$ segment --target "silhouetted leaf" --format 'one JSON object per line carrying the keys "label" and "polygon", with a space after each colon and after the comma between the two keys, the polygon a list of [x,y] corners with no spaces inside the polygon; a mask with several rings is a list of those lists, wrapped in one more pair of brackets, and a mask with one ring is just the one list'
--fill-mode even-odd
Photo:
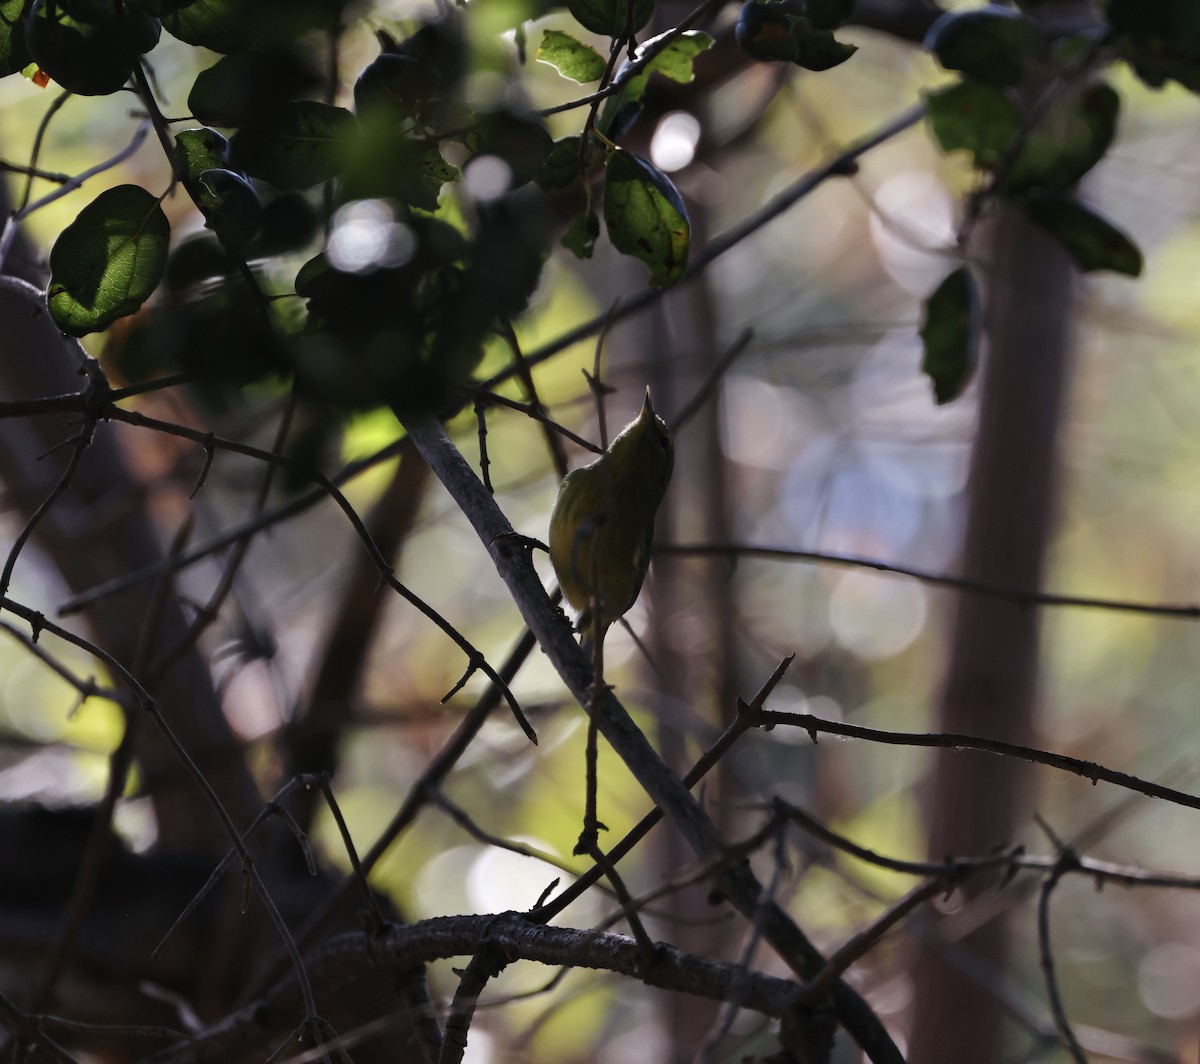
{"label": "silhouetted leaf", "polygon": [[857,0],[806,0],[804,7],[805,15],[815,29],[832,29],[846,22],[852,16]]}
{"label": "silhouetted leaf", "polygon": [[807,18],[784,10],[776,0],[746,0],[741,9],[736,29],[737,41],[745,54],[760,61],[786,61],[812,71],[823,71],[843,63],[857,51],[857,47],[839,42],[828,29],[818,28]]}
{"label": "silhouetted leaf", "polygon": [[241,175],[223,168],[205,170],[198,179],[202,192],[199,203],[206,216],[206,223],[217,235],[225,247],[232,251],[241,251],[257,233],[262,211],[261,202],[253,186]]}
{"label": "silhouetted leaf", "polygon": [[960,71],[972,78],[992,85],[1014,85],[1022,79],[1028,62],[1040,46],[1041,38],[1036,26],[1019,12],[1009,8],[990,4],[980,8],[946,12],[931,27],[925,39],[925,46],[946,69]]}
{"label": "silhouetted leaf", "polygon": [[1055,196],[1029,197],[1023,204],[1026,213],[1032,221],[1051,235],[1063,246],[1081,272],[1109,270],[1133,277],[1140,275],[1143,267],[1143,256],[1136,244],[1124,233],[1098,214],[1071,198]]}
{"label": "silhouetted leaf", "polygon": [[580,151],[582,138],[578,135],[574,135],[555,142],[549,154],[535,178],[539,186],[545,190],[552,190],[568,187],[581,177],[582,167]]}
{"label": "silhouetted leaf", "polygon": [[592,257],[595,245],[600,233],[600,221],[594,210],[589,210],[572,217],[560,242],[580,259],[587,259]]}
{"label": "silhouetted leaf", "polygon": [[159,23],[143,12],[116,6],[112,0],[35,0],[25,24],[25,42],[30,55],[43,71],[64,88],[82,95],[105,95],[116,91],[124,85],[142,52],[149,51],[159,40]]}
{"label": "silhouetted leaf", "polygon": [[384,52],[364,69],[357,80],[354,87],[355,109],[360,118],[372,118],[381,113],[396,120],[416,118],[423,112],[437,86],[437,78],[428,65],[408,56]]}
{"label": "silhouetted leaf", "polygon": [[[595,33],[610,37],[616,37],[625,33],[627,29],[637,32],[647,24],[654,10],[654,0],[568,0],[567,6],[574,18],[587,29]],[[630,21],[630,4],[632,4],[632,21]]]}
{"label": "silhouetted leaf", "polygon": [[931,379],[936,403],[940,405],[950,402],[959,396],[970,382],[977,364],[980,329],[979,301],[973,278],[966,267],[960,267],[949,274],[925,303],[925,317],[920,332],[924,350],[921,370]]}
{"label": "silhouetted leaf", "polygon": [[231,160],[250,175],[267,181],[279,189],[304,189],[337,176],[346,165],[348,148],[357,131],[357,124],[352,114],[345,109],[313,101],[298,101],[281,106],[275,121],[265,128],[257,125],[239,130],[231,140]]}
{"label": "silhouetted leaf", "polygon": [[511,188],[517,188],[532,180],[536,176],[551,153],[554,143],[543,122],[535,116],[501,110],[479,115],[472,131],[464,140],[474,154],[488,154],[496,156],[506,163],[511,173]]}
{"label": "silhouetted leaf", "polygon": [[989,168],[995,164],[1021,127],[1022,111],[1011,90],[972,81],[964,81],[944,89],[927,94],[928,115],[931,129],[943,151],[966,150],[972,153],[976,168]]}
{"label": "silhouetted leaf", "polygon": [[1200,93],[1200,5],[1189,0],[1146,2],[1142,0],[1109,0],[1106,11],[1115,44],[1122,55],[1129,60],[1137,74],[1147,84],[1157,89],[1172,79],[1194,93]]}
{"label": "silhouetted leaf", "polygon": [[188,97],[188,109],[196,119],[208,125],[230,127],[252,125],[269,125],[282,107],[317,88],[321,82],[308,57],[293,48],[274,48],[262,50],[245,51],[225,56],[197,75]]}
{"label": "silhouetted leaf", "polygon": [[163,28],[178,39],[222,53],[229,53],[285,44],[312,30],[329,29],[339,25],[347,0],[193,0],[181,8],[169,3],[163,6],[174,8],[162,14]]}

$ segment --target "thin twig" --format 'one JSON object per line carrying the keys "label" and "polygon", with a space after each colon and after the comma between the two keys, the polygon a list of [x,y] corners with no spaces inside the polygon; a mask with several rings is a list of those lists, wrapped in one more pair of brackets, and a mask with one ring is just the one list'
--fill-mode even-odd
{"label": "thin twig", "polygon": [[655,543],[655,553],[695,556],[753,557],[786,560],[857,569],[866,569],[886,574],[910,577],[924,583],[1009,600],[1022,607],[1087,608],[1191,620],[1200,619],[1200,604],[1172,604],[1042,592],[1017,588],[910,567],[861,556],[804,550],[774,545],[728,542],[706,543]]}
{"label": "thin twig", "polygon": [[19,223],[36,211],[75,191],[90,179],[119,165],[134,154],[140,147],[151,127],[148,119],[140,122],[129,143],[123,149],[104,161],[80,173],[46,195],[11,214],[0,234],[0,270],[2,270],[17,234]]}
{"label": "thin twig", "polygon": [[1050,1005],[1061,1040],[1077,1064],[1087,1064],[1087,1057],[1076,1038],[1062,1003],[1057,981],[1049,928],[1049,901],[1054,889],[1063,873],[1075,867],[1075,855],[1067,848],[1060,855],[1055,867],[1043,882],[1038,903],[1038,933],[1040,964],[1045,978]]}
{"label": "thin twig", "polygon": [[1189,808],[1200,808],[1200,797],[1106,767],[1097,763],[1005,741],[959,733],[915,733],[888,731],[819,718],[809,714],[764,710],[761,715],[763,724],[768,726],[783,725],[795,726],[807,731],[814,740],[818,733],[828,733],[899,746],[976,750],[1009,756],[1059,769],[1095,782],[1102,781]]}

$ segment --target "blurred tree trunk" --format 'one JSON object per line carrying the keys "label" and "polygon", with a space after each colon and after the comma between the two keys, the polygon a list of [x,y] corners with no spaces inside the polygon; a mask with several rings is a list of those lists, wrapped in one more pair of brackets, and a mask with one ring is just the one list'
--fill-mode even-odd
{"label": "blurred tree trunk", "polygon": [[[665,761],[681,776],[690,769],[697,755],[732,718],[737,693],[732,662],[735,623],[731,571],[724,559],[688,559],[674,554],[656,557],[650,586],[653,621],[648,642],[656,668],[659,699],[658,744]],[[644,333],[650,342],[649,375],[656,406],[669,420],[703,385],[720,359],[714,297],[705,274],[675,293],[670,300],[655,305]],[[719,435],[719,401],[705,403],[688,424],[676,434],[676,466],[672,487],[656,522],[656,540],[729,541],[732,510]],[[705,956],[732,958],[745,928],[741,924],[717,920],[705,886],[692,886],[672,898],[664,937],[679,948]],[[665,994],[662,998],[672,1062],[691,1062],[704,1044],[716,1016],[711,1004],[687,995]],[[676,830],[665,824],[663,843],[656,856],[660,877],[667,880],[694,864],[694,854]],[[732,798],[732,776],[721,765],[705,781],[706,805],[718,826],[727,831]],[[692,239],[698,247],[707,239],[705,206],[690,204]]]}
{"label": "blurred tree trunk", "polygon": [[[130,475],[110,427],[101,422],[68,491],[58,499],[38,527],[33,542],[45,552],[72,591],[80,592],[110,578],[156,562],[165,553],[146,512],[143,488]],[[205,774],[236,822],[244,826],[258,811],[258,793],[219,702],[206,661],[194,646],[170,667],[152,691],[168,723]],[[0,394],[10,399],[43,397],[77,391],[85,385],[75,358],[46,313],[40,313],[16,293],[0,291],[0,319],[6,347],[0,362]],[[160,841],[181,848],[223,853],[230,841],[198,789],[148,718],[136,717],[134,751],[154,803]],[[0,472],[11,504],[22,524],[46,497],[67,465],[71,449],[59,447],[78,427],[58,416],[0,421]],[[104,600],[88,611],[89,637],[128,667],[133,663],[145,626],[151,625],[155,652],[170,646],[186,631],[186,619],[173,590],[156,600],[158,582],[150,581]],[[18,237],[5,268],[38,285],[45,283],[29,244]],[[7,189],[0,187],[0,215],[11,211]],[[33,562],[32,554],[18,562],[16,575]]]}
{"label": "blurred tree trunk", "polygon": [[[1058,489],[1059,443],[1070,370],[1069,343],[1072,267],[1056,243],[1013,212],[994,217],[984,236],[987,248],[985,340],[979,419],[972,460],[962,572],[969,579],[1026,591],[1040,588]],[[1039,611],[996,598],[964,594],[959,599],[952,629],[950,658],[939,708],[938,729],[1028,743],[1033,729],[1038,671]],[[1005,919],[996,916],[959,942],[946,942],[935,922],[927,925],[916,965],[916,994],[910,1056],[912,1064],[986,1064],[1001,1060],[1004,1012],[998,997],[954,964],[954,953],[964,950],[1003,979],[1009,952]],[[929,804],[930,858],[977,855],[1011,842],[1029,814],[1031,776],[1025,763],[980,753],[937,751]],[[971,882],[971,893],[994,889],[997,883]]]}

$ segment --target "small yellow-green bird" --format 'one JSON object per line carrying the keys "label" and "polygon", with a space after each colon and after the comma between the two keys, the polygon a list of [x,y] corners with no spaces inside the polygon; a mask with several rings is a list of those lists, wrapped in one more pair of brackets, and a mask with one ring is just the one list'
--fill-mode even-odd
{"label": "small yellow-green bird", "polygon": [[674,456],[672,436],[663,419],[654,412],[648,387],[639,417],[627,425],[595,461],[568,473],[561,483],[550,522],[549,541],[551,560],[568,603],[581,612],[580,624],[585,646],[601,639],[608,626],[624,614],[636,601],[649,566],[655,516],[672,476]]}

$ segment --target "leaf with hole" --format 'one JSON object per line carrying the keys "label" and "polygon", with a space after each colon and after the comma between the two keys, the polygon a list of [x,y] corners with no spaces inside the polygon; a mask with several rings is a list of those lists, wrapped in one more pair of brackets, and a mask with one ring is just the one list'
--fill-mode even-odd
{"label": "leaf with hole", "polygon": [[224,136],[214,130],[204,127],[195,127],[180,131],[175,138],[176,147],[182,167],[184,182],[198,182],[201,174],[207,170],[223,167],[228,163],[228,142]]}
{"label": "leaf with hole", "polygon": [[49,308],[54,321],[64,332],[78,336],[104,329],[114,321],[135,312],[155,290],[165,270],[171,229],[156,197],[136,185],[121,185],[103,192],[76,217],[57,239],[50,254]]}

